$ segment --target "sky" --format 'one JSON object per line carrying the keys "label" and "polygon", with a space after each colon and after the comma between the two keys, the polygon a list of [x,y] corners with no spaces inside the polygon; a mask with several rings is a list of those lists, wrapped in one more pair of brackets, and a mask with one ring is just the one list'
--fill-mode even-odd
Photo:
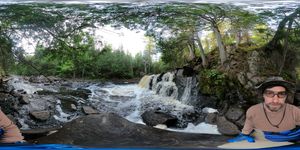
{"label": "sky", "polygon": [[[177,1],[175,2],[196,3],[224,3],[237,5],[243,7],[248,10],[259,11],[265,9],[273,9],[279,7],[288,7],[295,8],[300,6],[300,0],[1,0],[0,4],[9,3],[23,3],[36,2],[71,3],[76,3],[74,4],[83,3],[155,3],[172,2]],[[107,27],[103,27],[96,32],[96,38],[106,44],[111,44],[114,49],[118,49],[122,47],[122,49],[131,53],[133,57],[135,54],[144,50],[146,46],[147,42],[145,37],[143,36],[144,32],[132,31],[124,28],[120,30],[116,30],[110,27],[106,26]],[[25,49],[27,53],[33,53],[35,48],[35,42],[27,39],[23,39],[20,45]]]}
{"label": "sky", "polygon": [[118,49],[122,48],[125,52],[127,52],[131,53],[132,56],[134,56],[138,53],[144,51],[147,44],[147,41],[145,35],[144,37],[145,32],[143,31],[138,31],[136,30],[134,31],[124,28],[117,30],[111,27],[107,26],[99,28],[96,32],[96,37],[99,38],[103,40],[105,44],[111,44],[113,48],[114,49]]}
{"label": "sky", "polygon": [[[129,52],[132,56],[134,56],[138,53],[144,51],[147,44],[147,41],[145,36],[144,35],[145,31],[131,30],[124,28],[118,30],[108,26],[104,26],[106,27],[100,27],[96,30],[95,35],[95,40],[101,41],[104,44],[111,45],[113,49],[120,49],[122,48],[125,52]],[[23,38],[21,42],[21,43],[17,45],[23,47],[27,54],[33,54],[36,46],[37,41],[33,41],[33,40],[27,38]],[[100,43],[99,45],[95,46],[99,48],[101,47]]]}

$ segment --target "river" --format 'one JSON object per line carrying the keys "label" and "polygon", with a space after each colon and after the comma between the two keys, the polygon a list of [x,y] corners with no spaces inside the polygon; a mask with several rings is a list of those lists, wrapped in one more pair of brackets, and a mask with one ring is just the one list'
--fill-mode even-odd
{"label": "river", "polygon": [[[88,104],[94,108],[99,112],[108,112],[115,113],[130,121],[135,123],[144,124],[140,115],[146,110],[160,109],[162,111],[167,112],[180,118],[183,113],[194,112],[194,107],[186,104],[174,98],[155,94],[155,92],[146,88],[142,88],[140,84],[114,84],[110,82],[105,83],[87,82],[81,81],[83,82],[76,82],[68,83],[69,88],[76,89],[86,89],[91,91],[87,100],[88,101],[78,100],[82,103]],[[35,94],[39,91],[44,90],[56,92],[60,89],[62,84],[56,84],[34,83],[28,81],[21,77],[14,76],[10,83],[13,85],[16,91],[20,91],[25,90],[29,96],[31,105],[35,107],[46,107],[42,101],[45,99],[51,99],[46,95],[41,95]],[[185,129],[167,128],[166,130],[181,132],[198,133],[220,134],[217,129],[217,125],[208,124],[204,122],[196,125],[190,122]],[[78,113],[71,113],[64,110],[60,99],[56,101],[55,105],[56,113],[53,117],[59,122],[66,123],[80,116]],[[26,118],[21,116],[17,119],[22,125],[21,129],[26,129],[30,128],[30,125],[26,124]],[[213,112],[217,110],[209,108],[204,108],[202,112]],[[24,115],[25,113],[30,108],[23,106]]]}

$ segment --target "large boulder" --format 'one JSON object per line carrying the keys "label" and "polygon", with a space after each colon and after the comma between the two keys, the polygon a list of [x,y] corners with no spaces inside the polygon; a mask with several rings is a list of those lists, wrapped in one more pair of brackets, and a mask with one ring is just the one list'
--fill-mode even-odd
{"label": "large boulder", "polygon": [[35,142],[40,143],[49,143],[72,144],[80,146],[97,147],[182,147],[189,148],[194,147],[198,148],[205,147],[215,147],[219,145],[224,144],[230,137],[220,135],[202,134],[181,133],[158,129],[143,125],[130,122],[123,118],[115,114],[109,113],[102,113],[104,114],[90,115],[78,118],[68,123],[62,128],[57,132],[45,137],[40,138]]}
{"label": "large boulder", "polygon": [[226,118],[231,121],[234,122],[240,119],[245,113],[245,111],[243,109],[235,107],[230,107],[232,108],[229,108],[225,115],[226,115]]}
{"label": "large boulder", "polygon": [[218,130],[221,134],[226,135],[236,135],[240,133],[240,131],[238,127],[233,123],[229,121],[223,116],[219,116],[217,119],[217,124]]}
{"label": "large boulder", "polygon": [[30,115],[35,119],[39,121],[45,121],[49,119],[50,117],[50,112],[45,110],[46,111],[34,111],[30,112]]}
{"label": "large boulder", "polygon": [[155,126],[159,124],[164,124],[168,127],[173,127],[171,126],[175,127],[178,120],[175,116],[171,115],[161,112],[153,110],[149,110],[151,111],[145,111],[141,116],[143,120],[143,122],[150,126]]}

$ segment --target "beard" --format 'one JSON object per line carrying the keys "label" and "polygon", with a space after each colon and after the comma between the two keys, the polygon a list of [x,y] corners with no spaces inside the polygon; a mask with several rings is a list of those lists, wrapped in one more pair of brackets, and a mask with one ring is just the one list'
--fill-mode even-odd
{"label": "beard", "polygon": [[276,112],[282,109],[284,105],[285,104],[278,104],[268,103],[270,104],[265,104],[268,109],[273,112]]}

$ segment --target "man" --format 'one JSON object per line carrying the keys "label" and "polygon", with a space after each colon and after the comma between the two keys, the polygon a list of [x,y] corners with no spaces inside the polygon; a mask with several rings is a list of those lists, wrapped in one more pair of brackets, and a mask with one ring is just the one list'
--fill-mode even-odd
{"label": "man", "polygon": [[0,110],[0,143],[22,143],[24,142],[23,138],[24,139],[20,132],[20,131],[16,125]]}
{"label": "man", "polygon": [[270,77],[264,82],[257,87],[259,91],[263,96],[264,102],[252,106],[247,110],[245,123],[241,133],[238,137],[229,140],[229,142],[236,142],[246,140],[249,142],[255,142],[255,141],[251,134],[255,129],[260,130],[265,132],[265,138],[274,141],[288,141],[300,139],[300,130],[297,130],[296,126],[300,124],[300,109],[293,105],[287,103],[288,93],[293,93],[294,88],[294,84],[284,80],[282,77]]}

